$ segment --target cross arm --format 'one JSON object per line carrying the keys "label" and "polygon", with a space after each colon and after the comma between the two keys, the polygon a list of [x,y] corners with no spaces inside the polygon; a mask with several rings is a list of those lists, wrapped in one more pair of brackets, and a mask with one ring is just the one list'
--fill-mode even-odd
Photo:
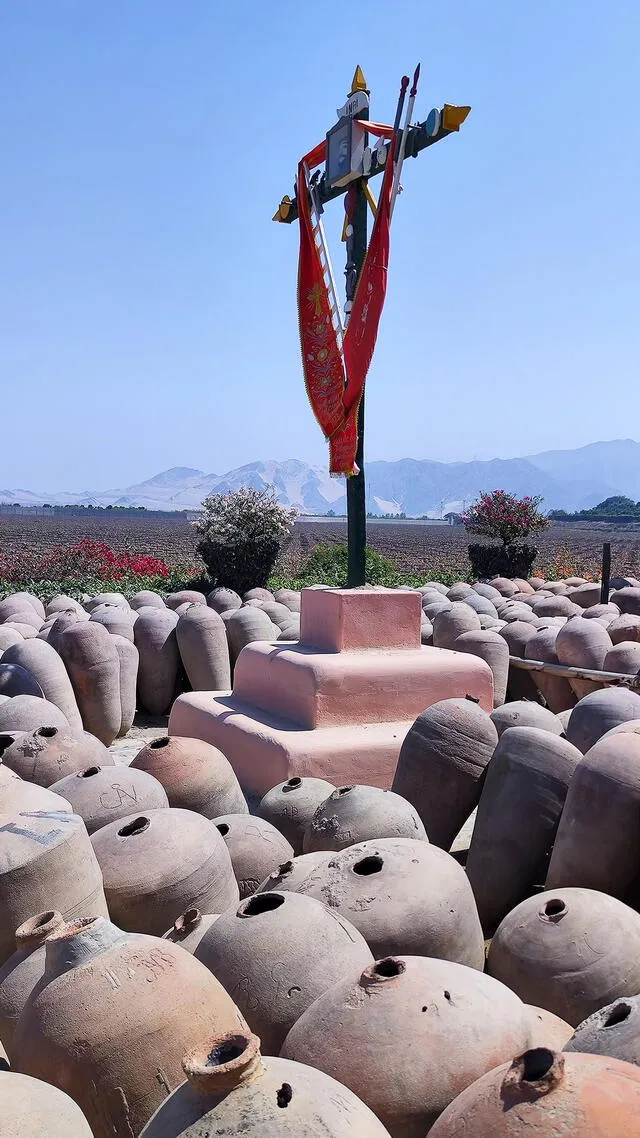
{"label": "cross arm", "polygon": [[[423,150],[451,134],[458,131],[470,112],[470,107],[462,107],[447,104],[440,110],[432,111],[425,121],[417,125],[409,127],[406,143],[405,158],[416,157]],[[272,220],[284,223],[290,223],[298,219],[297,203],[286,195],[282,200]],[[320,202],[323,204],[346,193],[350,185],[331,188],[327,185],[324,173],[318,182]],[[381,173],[384,168],[384,163],[379,163],[376,150],[373,150],[371,169],[366,176],[367,180]]]}

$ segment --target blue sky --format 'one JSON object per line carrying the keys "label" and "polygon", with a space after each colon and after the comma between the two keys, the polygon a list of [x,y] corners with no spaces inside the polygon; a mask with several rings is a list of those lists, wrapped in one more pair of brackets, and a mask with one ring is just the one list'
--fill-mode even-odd
{"label": "blue sky", "polygon": [[[331,127],[359,62],[372,90],[372,117],[392,118],[400,75],[423,62],[415,120],[445,101],[473,105],[463,130],[406,164],[393,226],[388,299],[367,390],[368,457],[448,460],[510,456],[640,433],[638,266],[640,257],[637,47],[640,29],[638,0],[605,6],[592,0],[542,0],[537,5],[504,0],[459,0],[454,4],[372,2],[358,8],[334,0],[285,8],[252,0],[239,7],[210,0],[108,0],[5,0],[0,16],[0,144],[3,171],[0,183],[2,444],[0,450],[0,487],[104,488],[129,484],[174,464],[219,472],[255,459],[296,457],[323,465],[327,450],[306,401],[299,363],[295,300],[297,230],[270,222],[280,196],[291,188],[297,159]],[[340,233],[341,206],[327,210],[327,229]],[[343,247],[334,242],[336,269],[341,274]]]}

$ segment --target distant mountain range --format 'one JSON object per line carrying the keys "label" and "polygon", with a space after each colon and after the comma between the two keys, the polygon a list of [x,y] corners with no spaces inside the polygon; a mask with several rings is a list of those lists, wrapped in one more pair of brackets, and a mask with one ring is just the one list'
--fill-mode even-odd
{"label": "distant mountain range", "polygon": [[[501,488],[518,495],[542,495],[545,509],[580,510],[590,508],[612,494],[621,494],[640,500],[640,444],[630,439],[593,443],[575,450],[550,451],[515,459],[448,463],[409,459],[369,462],[366,469],[368,509],[372,514],[403,513],[409,516],[429,515],[437,518],[450,511],[459,512],[483,491]],[[248,487],[263,488],[270,484],[275,486],[280,501],[308,514],[342,513],[346,511],[345,480],[331,478],[325,468],[311,466],[299,460],[277,461],[254,462],[218,476],[188,467],[172,467],[137,485],[108,491],[54,492],[39,493],[20,489],[0,489],[0,503],[34,505],[143,506],[151,510],[196,510],[208,494]]]}

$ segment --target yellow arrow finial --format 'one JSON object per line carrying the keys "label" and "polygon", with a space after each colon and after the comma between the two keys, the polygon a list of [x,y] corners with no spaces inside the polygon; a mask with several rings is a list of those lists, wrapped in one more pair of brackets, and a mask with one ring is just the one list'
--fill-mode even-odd
{"label": "yellow arrow finial", "polygon": [[367,91],[367,84],[361,67],[358,65],[355,70],[349,95],[353,95],[358,91]]}
{"label": "yellow arrow finial", "polygon": [[291,208],[292,203],[291,198],[286,194],[282,199],[276,212],[272,219],[274,221],[282,222],[287,218]]}
{"label": "yellow arrow finial", "polygon": [[451,131],[458,131],[470,112],[471,106],[457,106],[448,104],[444,104],[442,112],[441,123],[442,127]]}

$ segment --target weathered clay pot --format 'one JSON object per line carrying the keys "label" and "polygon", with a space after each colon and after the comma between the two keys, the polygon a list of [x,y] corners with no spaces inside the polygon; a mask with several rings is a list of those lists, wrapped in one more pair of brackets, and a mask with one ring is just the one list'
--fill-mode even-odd
{"label": "weathered clay pot", "polygon": [[630,732],[614,733],[599,740],[583,757],[576,770],[568,792],[553,851],[547,877],[547,889],[568,885],[596,889],[621,898],[626,898],[638,877],[638,849],[640,845],[640,735]]}
{"label": "weathered clay pot", "polygon": [[139,653],[133,642],[126,638],[112,633],[112,638],[119,660],[119,679],[121,718],[120,728],[118,732],[118,737],[126,736],[133,723],[136,709],[137,682],[139,666]]}
{"label": "weathered clay pot", "polygon": [[[607,654],[613,645],[605,628],[595,620],[585,620],[581,615],[571,619],[559,630],[556,639],[555,648],[559,661],[567,666],[601,671]],[[582,698],[590,692],[597,689],[597,685],[590,681],[571,677],[569,682],[578,699]]]}
{"label": "weathered clay pot", "polygon": [[270,789],[262,798],[257,812],[260,817],[269,822],[289,841],[296,855],[302,853],[304,833],[316,810],[336,788],[330,783],[322,779],[307,777],[294,777]]}
{"label": "weathered clay pot", "polygon": [[428,840],[425,828],[415,807],[398,793],[366,785],[354,785],[336,788],[316,810],[306,828],[303,840],[304,853],[320,850],[340,850],[355,843],[377,838],[400,837]]}
{"label": "weathered clay pot", "polygon": [[248,807],[233,768],[221,751],[204,741],[176,736],[164,736],[152,741],[138,753],[130,767],[151,774],[160,782],[166,791],[170,806],[194,811],[208,818],[216,818],[220,815],[230,813],[236,814],[248,813]]}
{"label": "weathered clay pot", "polygon": [[640,670],[640,643],[633,641],[619,641],[606,655],[603,665],[603,671],[631,674],[636,676]]}
{"label": "weathered clay pot", "polygon": [[232,612],[226,623],[227,635],[232,663],[234,663],[241,651],[247,644],[257,641],[273,641],[277,639],[280,631],[272,622],[265,612],[260,608],[247,605]]}
{"label": "weathered clay pot", "polygon": [[18,1069],[43,1078],[72,1096],[85,1113],[95,1138],[137,1135],[151,1115],[181,1079],[181,1056],[211,1029],[225,1032],[245,1028],[243,1017],[217,980],[189,954],[167,940],[124,932],[106,919],[80,920],[63,926],[46,940],[44,976],[31,994],[17,1024],[14,1041]]}
{"label": "weathered clay pot", "polygon": [[459,582],[454,583],[447,591],[447,598],[453,602],[462,601],[474,591],[471,585],[465,582]]}
{"label": "weathered clay pot", "polygon": [[113,822],[131,815],[132,810],[146,811],[167,808],[169,804],[165,790],[157,780],[143,771],[124,766],[108,766],[92,765],[69,775],[52,785],[52,790],[70,802],[74,812],[82,818],[90,835]]}
{"label": "weathered clay pot", "polygon": [[[40,699],[44,699],[44,694],[40,685],[36,679],[28,670],[18,663],[5,661],[4,657],[13,650],[13,645],[3,652],[3,658],[0,664],[0,693],[8,698],[12,698],[19,695],[25,695],[34,696]],[[28,641],[20,640],[20,644],[27,645]]]}
{"label": "weathered clay pot", "polygon": [[17,630],[0,625],[0,656],[8,648],[23,641],[23,638]]}
{"label": "weathered clay pot", "polygon": [[635,995],[619,999],[595,1012],[581,1023],[564,1046],[564,1051],[597,1054],[640,1065],[640,996]]}
{"label": "weathered clay pot", "polygon": [[166,606],[171,609],[175,610],[182,604],[186,603],[204,606],[208,603],[204,594],[200,591],[187,589],[178,591],[168,595],[165,599]]}
{"label": "weathered clay pot", "polygon": [[625,587],[612,593],[610,600],[617,605],[622,613],[627,614],[640,615],[640,588],[631,586],[633,587]]}
{"label": "weathered clay pot", "polygon": [[55,727],[61,729],[68,729],[69,725],[65,716],[57,707],[46,700],[32,695],[16,695],[0,706],[0,732],[25,732],[32,731],[40,727]]}
{"label": "weathered clay pot", "polygon": [[0,964],[4,963],[14,950],[15,929],[35,913],[45,911],[48,906],[60,912],[68,919],[81,913],[93,916],[108,916],[100,869],[82,819],[68,812],[30,812],[0,815]]}
{"label": "weathered clay pot", "polygon": [[433,629],[434,647],[454,649],[457,638],[463,633],[475,630],[480,631],[480,621],[476,612],[463,602],[457,601],[452,604],[450,609],[437,613],[433,618]]}
{"label": "weathered clay pot", "polygon": [[45,961],[45,950],[44,943],[48,936],[65,922],[60,912],[48,911],[33,916],[19,926],[15,934],[15,950],[0,969],[0,1037],[10,1060],[13,1054],[13,1039],[16,1023],[31,992],[44,973]]}
{"label": "weathered clay pot", "polygon": [[452,607],[452,602],[442,595],[439,599],[430,601],[423,605],[423,614],[429,619],[432,624],[439,613],[449,611]]}
{"label": "weathered clay pot", "polygon": [[78,623],[80,619],[76,611],[64,611],[57,614],[48,632],[47,639],[47,643],[59,653],[59,646],[60,638],[66,629]]}
{"label": "weathered clay pot", "polygon": [[572,1138],[624,1138],[633,1132],[640,1103],[640,1071],[632,1065],[601,1056],[566,1054],[545,1048],[533,1048],[485,1075],[460,1094],[441,1116],[430,1133],[432,1138],[511,1138],[554,1138],[563,1132]]}
{"label": "weathered clay pot", "polygon": [[195,952],[196,958],[206,964],[236,1002],[252,1028],[260,1037],[265,1053],[277,1054],[290,1028],[313,1001],[343,976],[354,979],[373,959],[365,941],[355,927],[314,899],[290,892],[257,894],[243,901],[237,910],[232,908],[221,914],[202,939]]}
{"label": "weathered clay pot", "polygon": [[218,587],[213,589],[207,596],[207,605],[215,611],[219,613],[235,610],[242,606],[242,600],[238,593],[231,589],[222,587]]}
{"label": "weathered clay pot", "polygon": [[301,607],[301,596],[300,591],[283,588],[276,591],[274,595],[276,601],[285,605],[291,612],[300,613]]}
{"label": "weathered clay pot", "polygon": [[423,614],[421,621],[421,645],[433,646],[433,627],[430,621]]}
{"label": "weathered clay pot", "polygon": [[488,972],[513,989],[524,1001],[553,1012],[575,1027],[585,1018],[615,998],[638,993],[640,989],[640,916],[617,899],[590,889],[564,888],[545,892],[521,902],[501,923],[491,943],[488,959]]}
{"label": "weathered clay pot", "polygon": [[219,912],[238,901],[238,892],[228,851],[216,828],[211,821],[191,811],[172,809],[148,810],[144,815],[131,814],[96,831],[91,839],[103,875],[105,893],[111,917],[122,928],[132,932],[147,932],[160,937],[179,915],[192,906],[207,912]]}
{"label": "weathered clay pot", "polygon": [[39,632],[31,624],[23,623],[16,619],[12,621],[8,621],[2,626],[6,629],[11,629],[17,631],[20,635],[22,639],[36,638]]}
{"label": "weathered clay pot", "polygon": [[[576,701],[576,697],[567,679],[562,677],[540,671],[532,674],[534,681],[551,711],[556,713],[574,705]],[[539,628],[537,632],[525,645],[525,659],[529,660],[555,664],[559,663],[555,647],[558,630],[555,626]]]}
{"label": "weathered clay pot", "polygon": [[13,601],[10,597],[4,601],[0,601],[0,622],[14,622],[30,626],[37,632],[42,626],[44,619],[38,615],[29,603],[25,601]]}
{"label": "weathered clay pot", "polygon": [[640,616],[629,614],[624,614],[617,618],[609,625],[607,630],[614,645],[623,642],[640,642]]}
{"label": "weathered clay pot", "polygon": [[[322,994],[291,1028],[281,1054],[326,1072],[348,1087],[372,1109],[395,1138],[423,1138],[443,1110],[466,1087],[499,1062],[528,1046],[529,1020],[527,1010],[514,993],[482,973],[451,962],[408,955],[385,957],[367,968],[359,978],[343,978]],[[409,1045],[412,1061],[405,1060]]]}
{"label": "weathered clay pot", "polygon": [[135,614],[133,610],[126,611],[117,606],[107,606],[104,611],[94,610],[89,618],[92,622],[102,624],[110,634],[122,637],[133,643],[134,639],[134,618]]}
{"label": "weathered clay pot", "polygon": [[497,632],[489,630],[481,630],[467,632],[460,635],[455,642],[455,650],[475,655],[486,661],[492,671],[494,686],[494,707],[499,707],[505,702],[509,667],[509,649],[505,641]]}
{"label": "weathered clay pot", "polygon": [[273,600],[271,601],[262,602],[262,610],[268,615],[271,620],[277,627],[282,628],[291,621],[291,611],[284,605]]}
{"label": "weathered clay pot", "polygon": [[[46,616],[45,608],[42,602],[38,597],[31,593],[22,591],[12,594],[14,600],[26,601],[41,619],[44,621]],[[7,600],[12,598],[6,598]]]}
{"label": "weathered clay pot", "polygon": [[45,610],[46,618],[55,613],[71,610],[75,610],[79,613],[85,613],[79,602],[66,595],[62,594],[54,597],[47,604]]}
{"label": "weathered clay pot", "polygon": [[[281,624],[278,639],[280,641],[287,641],[291,642],[299,641],[300,637],[300,618],[299,614],[291,613],[289,621]],[[424,633],[424,627],[421,626],[422,633]]]}
{"label": "weathered clay pot", "polygon": [[546,708],[536,702],[523,700],[510,702],[497,709],[490,715],[500,738],[505,730],[514,727],[534,727],[560,736],[564,730],[561,720]]}
{"label": "weathered clay pot", "polygon": [[376,958],[399,952],[451,960],[479,969],[484,966],[484,941],[472,890],[464,871],[454,858],[427,842],[403,838],[389,838],[363,842],[333,854],[329,861],[314,868],[297,886],[297,892],[316,898],[353,923],[365,938]]}
{"label": "weathered clay pot", "polygon": [[565,616],[569,617],[575,615],[579,612],[579,606],[575,605],[567,596],[557,595],[553,597],[541,597],[535,599],[532,608],[536,616],[544,617],[551,616]]}
{"label": "weathered clay pot", "polygon": [[162,608],[166,607],[163,599],[159,594],[149,590],[143,590],[138,592],[131,597],[129,602],[131,609],[136,611],[143,607],[151,607]]}
{"label": "weathered clay pot", "polygon": [[3,755],[3,763],[22,778],[43,787],[48,787],[66,776],[77,772],[97,763],[107,766],[114,766],[114,760],[104,745],[92,735],[82,731],[75,731],[70,728],[43,727],[22,735]]}
{"label": "weathered clay pot", "polygon": [[177,918],[169,930],[164,933],[162,939],[166,939],[178,944],[187,951],[193,954],[201,940],[211,926],[218,918],[218,914],[204,914],[197,908],[193,907],[188,909]]}
{"label": "weathered clay pot", "polygon": [[333,856],[332,851],[318,851],[313,853],[299,855],[281,864],[262,882],[256,892],[285,891],[297,892],[298,888],[315,869],[322,865],[326,866]]}
{"label": "weathered clay pot", "polygon": [[70,803],[58,794],[22,779],[5,765],[0,763],[0,814],[39,811],[57,811],[72,812]]}
{"label": "weathered clay pot", "polygon": [[614,727],[626,721],[640,718],[640,696],[634,692],[618,687],[610,687],[589,694],[576,705],[572,712],[566,732],[568,739],[584,754],[605,734]]}
{"label": "weathered clay pot", "polygon": [[177,642],[181,658],[190,683],[194,691],[222,691],[231,688],[229,651],[225,626],[217,612],[207,606],[192,605],[179,619],[176,629]]}
{"label": "weathered clay pot", "polygon": [[92,1138],[92,1132],[82,1112],[71,1098],[46,1082],[15,1072],[3,1073],[0,1082],[0,1113],[4,1138],[49,1138]]}
{"label": "weathered clay pot", "polygon": [[176,634],[177,617],[168,609],[141,610],[134,626],[134,641],[139,653],[138,690],[141,704],[150,715],[164,715],[170,707],[175,694],[178,674],[179,656]]}
{"label": "weathered clay pot", "polygon": [[486,712],[471,699],[450,699],[437,702],[418,716],[402,744],[392,789],[413,804],[420,815],[430,841],[434,844],[448,850],[459,831],[479,801],[484,773],[498,740],[497,731]]}
{"label": "weathered clay pot", "polygon": [[497,611],[493,603],[488,599],[476,594],[473,589],[470,593],[465,596],[464,602],[476,612],[479,616],[488,615],[497,618]]}
{"label": "weathered clay pot", "polygon": [[246,602],[250,600],[270,601],[274,599],[273,593],[266,589],[260,587],[256,587],[246,591],[243,595],[243,601]]}
{"label": "weathered clay pot", "polygon": [[555,1051],[561,1051],[573,1033],[572,1027],[559,1017],[544,1009],[531,1005],[525,1005],[529,1014],[530,1025],[529,1048],[545,1047]]}
{"label": "weathered clay pot", "polygon": [[616,619],[620,618],[620,611],[616,605],[610,603],[595,605],[587,609],[582,611],[582,617],[587,620],[594,619],[602,619],[606,627]]}
{"label": "weathered clay pot", "polygon": [[108,746],[114,741],[121,727],[121,711],[119,677],[119,657],[115,646],[107,630],[97,623],[89,621],[77,623],[67,628],[59,638],[58,647],[70,677],[85,730],[90,732]]}
{"label": "weathered clay pot", "polygon": [[122,607],[127,612],[130,607],[128,600],[120,593],[114,592],[104,592],[95,596],[86,601],[84,605],[85,610],[90,613],[101,605],[106,604],[114,605]]}
{"label": "weathered clay pot", "polygon": [[581,753],[564,738],[537,727],[513,727],[503,732],[489,765],[478,808],[466,865],[467,874],[473,890],[485,935],[489,935],[506,914],[535,886],[544,882],[551,851],[570,782],[582,758]]}
{"label": "weathered clay pot", "polygon": [[493,602],[502,598],[502,596],[497,589],[485,582],[474,582],[472,586],[473,591],[482,596]]}
{"label": "weathered clay pot", "polygon": [[509,597],[518,592],[518,586],[510,579],[502,577],[496,577],[488,583],[504,597]]}
{"label": "weathered clay pot", "polygon": [[213,819],[228,849],[241,898],[247,897],[254,892],[270,873],[294,856],[293,848],[283,835],[270,823],[260,818],[244,813],[219,816]]}
{"label": "weathered clay pot", "polygon": [[199,1135],[242,1134],[248,1138],[363,1138],[389,1138],[388,1132],[374,1114],[346,1088],[326,1075],[305,1065],[277,1057],[261,1057],[260,1040],[254,1034],[237,1032],[223,1036],[209,1037],[185,1057],[183,1064],[187,1079],[160,1108],[143,1131],[141,1138],[175,1138]]}

